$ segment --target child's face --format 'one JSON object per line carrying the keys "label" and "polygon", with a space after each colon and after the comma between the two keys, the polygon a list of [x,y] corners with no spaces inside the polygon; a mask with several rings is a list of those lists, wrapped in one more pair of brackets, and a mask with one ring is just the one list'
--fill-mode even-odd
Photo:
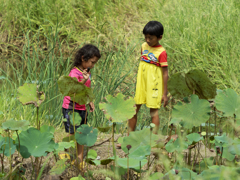
{"label": "child's face", "polygon": [[157,36],[153,35],[145,34],[147,35],[143,35],[145,36],[145,40],[149,46],[155,46],[159,45],[159,41],[160,41],[162,37],[161,35],[159,39]]}
{"label": "child's face", "polygon": [[92,69],[99,59],[100,58],[98,58],[95,56],[91,58],[87,61],[84,61],[82,58],[82,64],[81,64],[83,69],[87,69],[88,68]]}

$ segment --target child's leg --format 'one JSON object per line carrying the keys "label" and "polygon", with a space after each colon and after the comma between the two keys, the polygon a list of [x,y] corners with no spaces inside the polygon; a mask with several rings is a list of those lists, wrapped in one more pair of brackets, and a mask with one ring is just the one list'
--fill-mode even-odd
{"label": "child's leg", "polygon": [[137,109],[136,107],[136,113],[131,119],[130,118],[128,122],[129,126],[129,132],[134,131],[136,127],[137,121],[137,113],[139,112],[141,105],[140,103],[140,105],[136,105]]}
{"label": "child's leg", "polygon": [[156,109],[150,108],[150,114],[152,118],[152,123],[153,123],[157,126],[155,127],[153,132],[156,134],[157,134],[159,127],[160,122],[159,121],[158,109]]}

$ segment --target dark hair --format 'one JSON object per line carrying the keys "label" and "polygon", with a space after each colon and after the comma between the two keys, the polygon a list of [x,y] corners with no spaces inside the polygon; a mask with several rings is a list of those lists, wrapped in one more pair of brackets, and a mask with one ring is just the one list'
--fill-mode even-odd
{"label": "dark hair", "polygon": [[145,26],[143,30],[143,34],[145,35],[149,34],[150,35],[154,35],[158,38],[160,38],[161,35],[163,35],[164,31],[163,25],[160,22],[156,21],[149,21]]}
{"label": "dark hair", "polygon": [[77,67],[82,64],[82,56],[84,61],[88,61],[91,58],[95,57],[95,55],[98,59],[99,58],[101,57],[99,49],[95,46],[91,44],[87,44],[85,45],[77,51],[74,59],[73,65],[74,66],[72,67],[77,66]]}

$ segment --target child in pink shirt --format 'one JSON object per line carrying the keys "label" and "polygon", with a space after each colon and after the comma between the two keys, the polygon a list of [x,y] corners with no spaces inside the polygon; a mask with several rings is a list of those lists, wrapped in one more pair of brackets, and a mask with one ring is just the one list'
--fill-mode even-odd
{"label": "child in pink shirt", "polygon": [[[96,63],[97,63],[101,56],[99,50],[96,46],[89,44],[87,44],[78,50],[75,56],[73,67],[69,74],[70,77],[75,77],[79,80],[78,81],[82,83],[88,87],[91,87],[91,78],[90,69],[92,69]],[[73,112],[73,102],[69,96],[65,96],[63,100],[62,108],[63,118],[67,118],[67,122],[64,122],[65,127],[65,131],[71,135],[75,134],[74,133],[74,128],[72,124],[70,123],[70,119],[69,112]],[[81,105],[77,103],[75,103],[74,108],[74,112],[76,112],[81,116],[82,120],[81,124],[80,125],[84,124],[85,120],[86,117],[87,119],[86,105]],[[83,154],[83,146],[82,146],[78,144],[77,146],[78,152],[78,157],[82,162]],[[94,111],[95,108],[93,103],[91,101],[89,104],[90,108],[90,112]],[[76,131],[79,126],[75,126]]]}

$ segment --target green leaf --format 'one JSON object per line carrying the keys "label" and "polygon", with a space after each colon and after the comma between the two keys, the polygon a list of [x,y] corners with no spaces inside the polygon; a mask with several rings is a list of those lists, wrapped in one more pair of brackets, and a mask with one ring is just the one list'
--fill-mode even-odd
{"label": "green leaf", "polygon": [[5,138],[0,135],[0,153],[2,153],[2,149],[1,151],[3,145],[7,144],[7,142],[5,142]]}
{"label": "green leaf", "polygon": [[27,158],[31,156],[37,157],[46,156],[46,152],[49,152],[53,147],[54,146],[55,148],[55,144],[52,140],[53,136],[51,133],[46,132],[42,133],[38,130],[34,128],[30,128],[26,131],[22,131],[19,136],[20,140],[20,151],[21,155],[25,158]]}
{"label": "green leaf", "polygon": [[203,136],[202,138],[198,133],[193,133],[191,134],[190,134],[186,136],[191,143],[195,142],[195,143],[201,140],[203,140]]}
{"label": "green leaf", "polygon": [[18,100],[24,105],[33,104],[36,106],[34,107],[39,107],[41,104],[45,99],[45,94],[42,92],[38,92],[38,89],[36,84],[31,84],[25,83],[24,85],[19,87],[18,90]]}
{"label": "green leaf", "polygon": [[215,99],[216,107],[216,108],[224,113],[224,116],[229,116],[233,117],[235,113],[236,117],[236,119],[240,119],[240,97],[234,90],[230,89],[226,89],[221,92],[218,93]]}
{"label": "green leaf", "polygon": [[87,157],[90,159],[96,159],[97,157],[97,152],[94,150],[92,149],[88,151],[88,153]]}
{"label": "green leaf", "polygon": [[240,155],[240,144],[235,144],[231,146],[230,145],[229,149],[228,149],[231,154],[236,155]]}
{"label": "green leaf", "polygon": [[151,176],[147,178],[150,180],[158,180],[162,178],[164,176],[163,173],[157,172],[151,175],[149,175]]}
{"label": "green leaf", "polygon": [[233,161],[235,157],[235,155],[233,155],[230,151],[228,147],[223,147],[223,152],[222,157],[225,158],[230,161]]}
{"label": "green leaf", "polygon": [[195,127],[199,126],[203,123],[204,123],[209,120],[211,110],[210,105],[208,101],[203,99],[199,99],[197,95],[192,95],[191,98],[191,103],[185,104],[180,104],[180,103],[174,106],[172,113],[172,118],[182,120],[184,128],[190,129],[195,126]]}
{"label": "green leaf", "polygon": [[100,109],[106,112],[105,116],[109,119],[112,119],[113,122],[121,122],[126,121],[131,118],[133,117],[136,112],[136,107],[134,107],[135,103],[134,99],[130,97],[129,99],[125,100],[124,99],[124,95],[120,93],[118,93],[116,97],[114,97],[110,95],[107,96],[106,99],[109,102],[107,103],[100,103],[99,106]]}
{"label": "green leaf", "polygon": [[[7,137],[3,137],[5,138],[1,138],[1,146],[2,144],[0,151],[1,155],[4,151],[4,155],[7,156],[9,156],[13,154],[14,154],[14,153],[16,149],[16,145],[15,145],[13,140],[11,139],[13,138]],[[10,143],[9,141],[10,139]]]}
{"label": "green leaf", "polygon": [[216,95],[216,85],[211,82],[205,73],[197,69],[195,69],[190,71],[185,75],[185,77],[186,83],[191,92],[195,92],[195,94],[199,96],[200,99],[214,99]]}
{"label": "green leaf", "polygon": [[169,153],[170,151],[170,153],[175,151],[180,152],[188,148],[188,143],[186,141],[182,140],[179,138],[177,138],[173,143],[173,139],[172,139],[166,144],[165,148]]}
{"label": "green leaf", "polygon": [[[140,161],[136,159],[130,158],[129,159],[129,168],[134,168],[132,169],[140,170]],[[119,158],[117,161],[117,165],[123,167],[123,168],[127,168],[128,166],[127,167],[128,158]],[[148,161],[146,159],[143,159],[141,162],[141,169]]]}
{"label": "green leaf", "polygon": [[45,133],[43,132],[48,132],[54,135],[55,129],[54,127],[46,125],[44,125],[40,127],[40,132]]}
{"label": "green leaf", "polygon": [[78,143],[78,144],[83,145],[90,146],[94,145],[97,139],[98,130],[97,129],[93,129],[93,127],[89,127],[88,125],[84,124],[82,125],[77,129],[77,133],[75,133],[75,137]]}
{"label": "green leaf", "polygon": [[[82,118],[79,114],[79,113],[76,112],[72,113],[74,112],[69,112],[70,120],[70,122],[73,126],[74,125],[75,122],[75,126],[79,126],[81,124],[82,120]],[[73,122],[73,113],[74,115],[74,123]]]}
{"label": "green leaf", "polygon": [[151,133],[150,129],[146,128],[140,131],[134,131],[130,132],[129,136],[124,137],[123,139],[123,143],[121,145],[122,150],[126,153],[128,153],[128,149],[126,147],[127,145],[131,145],[132,146],[130,150],[129,149],[129,153],[131,153],[136,150],[139,146],[145,146],[150,145],[150,133],[151,135],[151,147],[157,146],[155,145],[157,144],[156,142],[158,139],[158,135],[152,134]]}
{"label": "green leaf", "polygon": [[50,171],[50,174],[53,175],[61,175],[68,166],[69,168],[69,164],[65,164],[65,161],[66,163],[67,159],[60,159],[62,160],[58,160],[55,165],[54,165]]}
{"label": "green leaf", "polygon": [[59,142],[58,144],[58,148],[56,149],[56,153],[61,152],[59,151],[64,151],[65,149],[69,149],[70,147],[74,148],[75,146],[75,142],[73,141],[69,141],[71,142]]}
{"label": "green leaf", "polygon": [[181,74],[183,73],[176,73],[172,75],[169,79],[167,84],[169,92],[170,92],[170,94],[176,98],[182,99],[183,98],[188,96],[192,94],[192,91],[190,91],[185,81],[185,77]]}
{"label": "green leaf", "polygon": [[14,120],[9,120],[3,123],[2,124],[2,128],[6,130],[11,130],[15,131],[20,130],[25,130],[27,129],[29,125],[29,121],[23,120],[16,121]]}
{"label": "green leaf", "polygon": [[73,177],[69,180],[85,180],[85,178],[84,178],[80,175],[77,177]]}
{"label": "green leaf", "polygon": [[108,126],[106,127],[97,127],[97,129],[101,132],[108,132],[109,130],[112,126]]}
{"label": "green leaf", "polygon": [[151,149],[150,145],[145,145],[147,146],[140,146],[138,147],[133,151],[129,154],[129,158],[132,158],[140,161],[146,158],[146,156],[151,154]]}
{"label": "green leaf", "polygon": [[[61,93],[65,96],[70,96],[71,100],[76,100],[74,101],[81,105],[82,105],[90,103],[92,101],[93,101],[94,96],[91,88],[90,88],[79,82],[78,81],[76,77],[65,76],[61,76],[58,81],[58,86]],[[75,93],[75,97],[74,99],[74,95]]]}

